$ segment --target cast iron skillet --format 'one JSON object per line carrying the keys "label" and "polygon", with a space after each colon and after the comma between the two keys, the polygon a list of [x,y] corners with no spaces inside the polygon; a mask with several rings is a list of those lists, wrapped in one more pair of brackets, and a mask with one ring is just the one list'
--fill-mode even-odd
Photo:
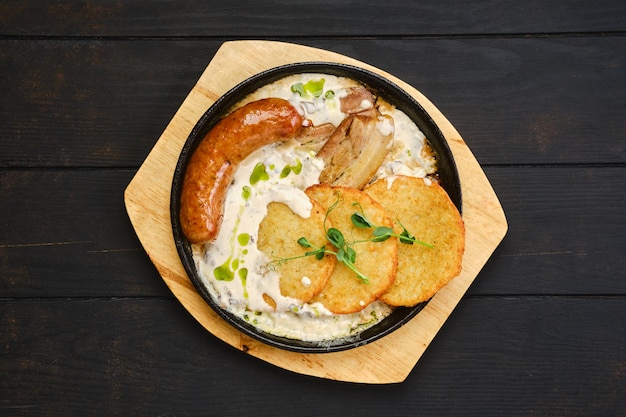
{"label": "cast iron skillet", "polygon": [[194,150],[210,129],[237,103],[247,95],[261,87],[289,75],[305,73],[316,73],[347,77],[361,82],[376,94],[406,113],[417,125],[426,136],[438,156],[438,172],[441,184],[460,211],[462,203],[460,183],[454,159],[442,133],[430,116],[414,98],[390,81],[372,72],[357,67],[341,64],[321,62],[304,62],[277,67],[257,74],[240,83],[217,100],[200,119],[191,132],[181,152],[174,174],[171,193],[170,209],[175,244],[185,270],[199,293],[215,312],[235,328],[252,337],[271,346],[292,351],[306,353],[322,353],[346,350],[367,344],[392,332],[406,323],[423,309],[426,303],[411,307],[396,308],[393,313],[378,324],[362,332],[356,337],[319,342],[309,342],[289,339],[264,332],[218,306],[212,298],[197,272],[194,263],[190,244],[182,232],[179,219],[180,199],[183,178],[188,161]]}

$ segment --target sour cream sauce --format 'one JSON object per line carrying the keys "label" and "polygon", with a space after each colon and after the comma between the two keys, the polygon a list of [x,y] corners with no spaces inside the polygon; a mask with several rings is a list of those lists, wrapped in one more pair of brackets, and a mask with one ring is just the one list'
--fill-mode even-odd
{"label": "sour cream sauce", "polygon": [[[261,330],[279,336],[308,341],[325,341],[349,338],[378,323],[392,312],[392,308],[381,302],[373,302],[357,314],[335,315],[319,303],[308,304],[281,294],[278,273],[268,266],[271,260],[256,247],[259,225],[267,213],[267,206],[272,202],[282,202],[302,218],[309,218],[312,206],[303,189],[319,182],[319,176],[324,168],[324,162],[314,156],[318,150],[294,141],[265,146],[241,162],[226,196],[224,215],[219,235],[213,243],[194,247],[194,258],[197,270],[216,303],[222,308],[251,323]],[[290,101],[301,113],[307,124],[320,125],[328,122],[336,126],[347,116],[340,109],[340,98],[346,95],[347,88],[359,85],[354,80],[323,74],[302,74],[287,77],[256,91],[238,105],[268,97],[279,97]],[[393,147],[374,178],[387,178],[391,181],[395,175],[409,175],[423,178],[435,171],[434,161],[421,157],[425,137],[407,115],[390,106],[381,106],[381,112],[391,115],[394,119],[395,131]],[[316,96],[294,92],[291,87],[298,83],[318,82],[323,79],[323,91]],[[275,310],[263,300],[263,294],[269,295],[276,303]],[[365,102],[360,105],[365,109],[375,104]],[[303,277],[303,286],[309,277]]]}

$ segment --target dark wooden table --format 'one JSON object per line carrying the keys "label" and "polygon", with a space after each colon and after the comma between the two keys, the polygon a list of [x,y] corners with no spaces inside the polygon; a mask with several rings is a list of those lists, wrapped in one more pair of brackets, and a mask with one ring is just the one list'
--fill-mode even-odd
{"label": "dark wooden table", "polygon": [[[578,1],[554,0],[504,1],[249,1],[8,1],[0,3],[0,416],[172,415],[261,416],[410,416],[457,415],[620,416],[626,411],[626,135],[626,3],[620,0]],[[510,226],[507,236],[405,382],[391,385],[348,384],[298,375],[273,366],[231,348],[204,330],[171,294],[142,250],[122,204],[124,189],[219,46],[232,39],[280,40],[331,50],[368,63],[396,75],[425,94],[457,128],[478,159],[499,196]]]}

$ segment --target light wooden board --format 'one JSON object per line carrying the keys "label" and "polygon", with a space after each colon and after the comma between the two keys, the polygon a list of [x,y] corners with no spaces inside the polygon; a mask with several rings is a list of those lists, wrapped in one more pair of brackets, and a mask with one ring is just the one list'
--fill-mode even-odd
{"label": "light wooden board", "polygon": [[[342,381],[369,383],[395,383],[403,381],[414,367],[428,346],[503,238],[508,228],[503,210],[485,174],[458,132],[430,101],[413,87],[387,73],[362,62],[331,52],[293,44],[265,41],[233,41],[222,45],[157,142],[125,191],[126,208],[133,226],[145,250],[173,294],[199,323],[219,339],[248,354],[293,372]],[[426,308],[407,324],[391,334],[371,344],[346,351],[321,354],[305,354],[286,351],[266,345],[244,335],[223,321],[202,299],[187,276],[178,256],[173,239],[169,212],[170,190],[175,166],[180,152],[192,128],[204,112],[223,94],[243,80],[261,71],[285,64],[306,61],[320,61],[344,63],[362,67],[383,75],[406,90],[424,107],[441,129],[454,155],[460,176],[463,196],[463,216],[466,227],[466,247],[461,274],[435,295]]]}

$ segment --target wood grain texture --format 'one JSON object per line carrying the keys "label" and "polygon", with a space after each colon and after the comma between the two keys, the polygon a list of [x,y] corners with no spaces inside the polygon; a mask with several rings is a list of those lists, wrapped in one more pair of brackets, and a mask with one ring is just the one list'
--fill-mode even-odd
{"label": "wood grain texture", "polygon": [[214,36],[234,38],[248,37],[341,36],[397,36],[455,34],[459,35],[488,34],[623,31],[626,6],[620,0],[598,0],[594,2],[558,0],[548,2],[537,0],[522,2],[511,0],[498,1],[480,0],[465,2],[433,0],[420,1],[388,0],[384,2],[369,0],[361,1],[297,0],[293,1],[271,0],[266,1],[242,0],[235,3],[216,0],[179,2],[173,0],[145,3],[137,0],[121,2],[109,0],[95,3],[66,0],[22,3],[18,0],[8,0],[0,4],[0,34],[8,35],[65,36]]}
{"label": "wood grain texture", "polygon": [[[626,36],[592,36],[547,38],[387,39],[301,39],[304,44],[354,57],[389,72],[423,92],[447,117],[464,138],[481,164],[549,164],[626,163],[626,143],[621,134],[626,130],[622,91],[626,91]],[[143,160],[221,43],[215,40],[136,39],[119,42],[103,40],[0,40],[0,90],[4,94],[0,104],[1,167],[113,167],[136,168]]]}
{"label": "wood grain texture", "polygon": [[[0,285],[3,297],[153,297],[172,297],[136,237],[122,203],[124,189],[135,174],[135,170],[94,169],[90,170],[0,170],[0,194],[10,205],[1,205],[0,218],[11,219],[0,224]],[[626,203],[623,190],[626,167],[582,166],[508,166],[486,167],[485,171],[506,213],[510,228],[505,239],[495,252],[470,288],[470,295],[595,295],[626,294],[626,281],[622,277],[626,262],[622,255],[626,242],[626,225],[623,221]],[[40,209],[44,201],[47,209]]]}
{"label": "wood grain texture", "polygon": [[[433,104],[414,88],[391,75],[366,64],[338,54],[294,44],[263,41],[240,41],[227,43],[220,48],[186,99],[125,191],[125,201],[129,216],[141,242],[166,283],[185,308],[208,330],[229,344],[251,355],[292,371],[326,378],[353,382],[382,383],[400,382],[404,380],[504,236],[508,226],[499,202],[480,167],[458,133]],[[429,114],[442,131],[454,155],[463,191],[463,215],[466,231],[466,247],[461,274],[436,294],[418,316],[391,334],[369,345],[345,351],[325,354],[303,354],[284,351],[253,340],[226,324],[202,299],[189,280],[178,257],[171,233],[169,201],[173,172],[181,149],[195,123],[207,108],[225,92],[243,80],[261,71],[277,66],[300,61],[330,61],[357,65],[379,73],[399,85],[415,98]],[[408,341],[417,342],[420,348],[406,349]]]}
{"label": "wood grain texture", "polygon": [[320,415],[342,417],[355,415],[355,403],[359,404],[358,415],[446,416],[493,415],[615,416],[626,407],[626,364],[624,353],[626,299],[562,297],[470,297],[462,302],[404,384],[382,385],[346,384],[294,374],[241,354],[204,331],[175,300],[144,299],[28,300],[0,304],[0,350],[3,372],[0,378],[0,412],[6,416],[113,415],[210,415],[238,417],[244,415]]}
{"label": "wood grain texture", "polygon": [[[172,416],[311,415],[333,416],[621,416],[626,408],[626,373],[624,214],[626,79],[626,3],[620,0],[440,1],[306,1],[146,1],[4,0],[0,4],[0,416],[168,415]],[[223,41],[238,39],[275,39],[311,46],[354,57],[397,76],[421,91],[447,116],[481,163],[507,213],[509,232],[403,384],[377,385],[344,383],[292,373],[242,353],[208,333],[175,299],[144,252],[122,207],[124,189]]]}
{"label": "wood grain texture", "polygon": [[496,280],[483,287],[479,280],[473,288],[478,294],[563,294],[562,289],[567,288],[566,293],[571,295],[584,294],[609,295],[626,294],[626,281],[624,275],[626,260],[620,253],[626,248],[626,224],[623,217],[626,212],[626,195],[623,190],[626,176],[626,167],[578,167],[572,166],[550,167],[526,167],[511,169],[485,169],[493,185],[505,207],[508,221],[516,226],[510,228],[507,238],[489,264],[487,273],[507,276],[506,280]]}
{"label": "wood grain texture", "polygon": [[4,220],[0,226],[0,285],[2,297],[68,297],[121,296],[171,296],[166,287],[159,284],[158,276],[135,235],[123,206],[123,191],[134,172],[129,170],[75,171],[0,171],[0,192],[4,203],[0,214]]}

